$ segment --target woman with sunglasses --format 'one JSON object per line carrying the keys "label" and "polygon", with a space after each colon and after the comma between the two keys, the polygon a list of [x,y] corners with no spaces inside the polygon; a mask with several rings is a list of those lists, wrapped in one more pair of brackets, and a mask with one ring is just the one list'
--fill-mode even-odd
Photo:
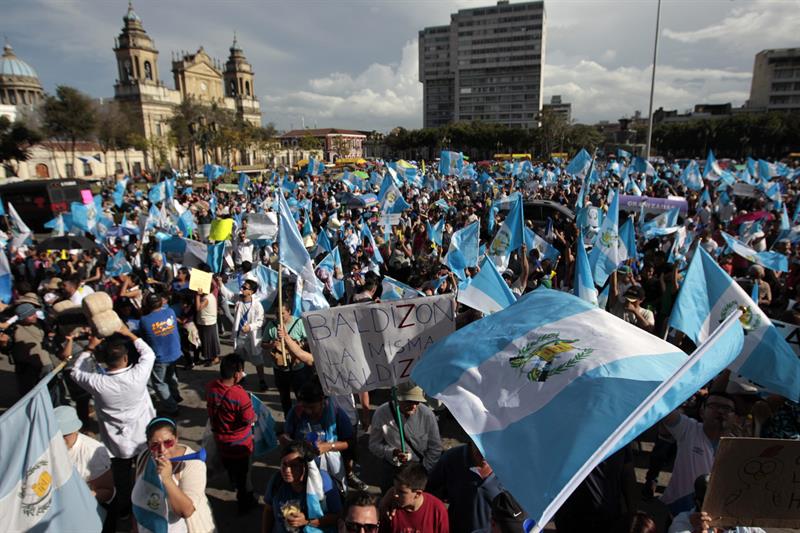
{"label": "woman with sunglasses", "polygon": [[[264,507],[262,521],[262,533],[295,533],[315,531],[322,531],[326,533],[335,533],[337,521],[342,509],[341,499],[336,485],[326,471],[318,470],[314,461],[316,454],[306,441],[291,441],[282,449],[279,473],[273,476],[268,485],[264,497]],[[321,480],[324,498],[319,501],[320,516],[314,516],[314,511],[309,509],[307,498],[307,485],[310,480]]]}
{"label": "woman with sunglasses", "polygon": [[[177,428],[175,423],[171,418],[160,417],[152,419],[146,428],[147,450],[138,457],[136,464],[136,479],[132,494],[134,522],[134,531],[150,530],[152,515],[166,504],[168,528],[168,533],[212,533],[216,531],[211,512],[205,493],[206,485],[206,464],[201,460],[187,460],[174,462],[170,460],[195,452],[188,446],[178,443]],[[149,477],[148,471],[153,472],[153,465],[158,481]],[[154,485],[158,486],[159,480],[164,490],[154,490]]]}

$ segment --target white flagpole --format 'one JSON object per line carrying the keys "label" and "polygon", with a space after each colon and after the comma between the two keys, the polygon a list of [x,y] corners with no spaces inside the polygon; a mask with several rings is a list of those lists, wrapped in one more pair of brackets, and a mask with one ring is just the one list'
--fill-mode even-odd
{"label": "white flagpole", "polygon": [[604,442],[561,490],[544,512],[541,521],[535,525],[533,531],[538,532],[543,530],[559,509],[597,465],[610,455],[621,439],[631,431],[635,425],[664,395],[670,389],[695,365],[727,330],[738,321],[743,312],[739,309],[727,317],[710,335],[687,359],[676,371],[671,377],[663,382],[651,392],[648,396]]}
{"label": "white flagpole", "polygon": [[660,26],[661,0],[658,0],[657,9],[656,28],[654,40],[653,62],[651,78],[651,83],[649,105],[649,114],[648,112],[649,121],[646,148],[645,159],[648,162],[650,156],[653,125],[653,115],[654,87],[655,79]]}

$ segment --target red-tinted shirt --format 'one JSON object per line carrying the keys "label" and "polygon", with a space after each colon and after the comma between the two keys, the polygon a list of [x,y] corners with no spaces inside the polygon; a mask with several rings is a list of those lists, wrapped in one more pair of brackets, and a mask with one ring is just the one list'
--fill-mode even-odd
{"label": "red-tinted shirt", "polygon": [[237,457],[249,455],[253,449],[253,441],[251,427],[255,419],[255,415],[249,394],[240,385],[226,386],[219,377],[206,385],[206,397],[208,413],[211,426],[220,455],[224,457]]}
{"label": "red-tinted shirt", "polygon": [[449,533],[450,529],[447,509],[441,500],[431,494],[423,492],[423,505],[417,511],[409,511],[402,509],[397,509],[391,522],[381,521],[381,533]]}

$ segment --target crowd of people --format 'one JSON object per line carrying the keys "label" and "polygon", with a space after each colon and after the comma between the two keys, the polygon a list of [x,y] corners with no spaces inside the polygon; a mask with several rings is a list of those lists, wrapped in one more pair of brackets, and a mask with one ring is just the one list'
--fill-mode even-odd
{"label": "crowd of people", "polygon": [[[756,299],[759,307],[773,319],[799,326],[800,233],[785,230],[786,213],[797,213],[797,169],[771,163],[772,176],[745,175],[751,164],[738,169],[732,161],[723,175],[707,176],[699,189],[683,177],[686,164],[666,162],[641,167],[624,157],[598,158],[576,175],[560,161],[523,165],[492,161],[453,169],[429,164],[424,180],[404,179],[390,163],[370,162],[366,179],[331,169],[321,172],[266,171],[259,177],[238,177],[238,191],[218,190],[219,179],[183,186],[169,175],[143,188],[118,175],[97,191],[94,217],[114,221],[117,231],[63,227],[59,230],[87,236],[97,244],[90,249],[48,250],[17,239],[13,220],[8,223],[6,252],[13,279],[13,296],[3,307],[0,345],[13,363],[20,398],[63,361],[67,366],[47,384],[71,459],[105,512],[104,531],[114,531],[128,519],[149,531],[139,510],[151,504],[147,484],[154,474],[161,480],[169,532],[212,532],[226,518],[213,515],[206,494],[206,464],[199,460],[169,461],[196,452],[180,441],[181,375],[197,365],[218,368],[218,377],[205,384],[208,447],[227,473],[241,515],[262,511],[262,531],[433,532],[523,531],[525,512],[472,442],[445,450],[439,428],[446,409],[432,403],[419,386],[405,382],[390,401],[374,407],[368,393],[328,396],[319,381],[294,293],[296,274],[282,268],[277,240],[252,233],[247,217],[277,210],[276,194],[283,194],[311,257],[328,306],[379,301],[397,286],[409,287],[416,295],[450,294],[481,270],[475,263],[460,271],[445,259],[457,231],[479,220],[481,245],[489,248],[514,198],[526,205],[560,205],[524,222],[547,246],[523,244],[503,263],[500,273],[515,297],[543,287],[574,292],[578,240],[591,247],[612,190],[653,198],[686,199],[676,232],[637,235],[638,257],[630,257],[610,274],[601,306],[619,318],[692,351],[692,341],[669,329],[668,320],[691,257],[701,246]],[[728,435],[800,439],[799,399],[779,397],[725,372],[650,431],[655,440],[644,485],[637,488],[633,467],[635,442],[608,458],[590,474],[555,517],[556,531],[650,532],[668,527],[640,509],[640,503],[659,497],[669,510],[672,531],[705,531],[711,518],[700,510],[719,439]],[[258,442],[255,430],[264,411],[253,401],[272,386],[278,391],[283,424],[278,424],[279,470],[265,487],[251,487],[250,472]],[[163,249],[164,240],[176,237],[203,243],[213,220],[233,220],[220,257],[181,257]],[[733,234],[757,251],[771,250],[787,256],[788,273],[765,268],[727,248],[722,232]],[[109,294],[120,323],[102,337],[85,313],[97,292]],[[387,181],[408,204],[390,220],[383,209]],[[192,268],[213,274],[209,291],[189,288]],[[257,272],[264,266],[283,276],[282,295]],[[481,311],[459,304],[458,326],[481,319]],[[640,228],[655,215],[638,208],[623,212]],[[364,475],[358,453],[371,453],[382,468]],[[747,194],[737,195],[728,179],[749,184]],[[673,472],[665,490],[658,485],[661,471]],[[159,187],[168,190],[157,202],[147,191]],[[82,433],[96,421],[99,432],[96,439]],[[326,268],[332,248],[341,264]],[[233,343],[232,353],[222,349],[220,337]],[[245,365],[254,365],[255,375],[248,378]],[[778,184],[778,197],[764,189]],[[374,480],[378,493],[360,478]],[[359,452],[359,436],[369,440]]]}

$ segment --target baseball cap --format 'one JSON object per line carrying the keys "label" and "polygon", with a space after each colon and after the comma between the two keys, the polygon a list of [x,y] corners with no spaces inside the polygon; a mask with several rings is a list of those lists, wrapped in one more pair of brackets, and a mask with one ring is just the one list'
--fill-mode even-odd
{"label": "baseball cap", "polygon": [[645,296],[644,291],[641,286],[633,285],[626,290],[624,294],[624,298],[630,301],[639,300],[643,300]]}
{"label": "baseball cap", "polygon": [[491,501],[492,519],[502,533],[524,531],[525,514],[523,509],[508,491],[502,491]]}
{"label": "baseball cap", "polygon": [[16,314],[20,320],[24,320],[24,319],[28,318],[36,313],[36,308],[30,303],[26,303],[18,304],[15,310]]}

